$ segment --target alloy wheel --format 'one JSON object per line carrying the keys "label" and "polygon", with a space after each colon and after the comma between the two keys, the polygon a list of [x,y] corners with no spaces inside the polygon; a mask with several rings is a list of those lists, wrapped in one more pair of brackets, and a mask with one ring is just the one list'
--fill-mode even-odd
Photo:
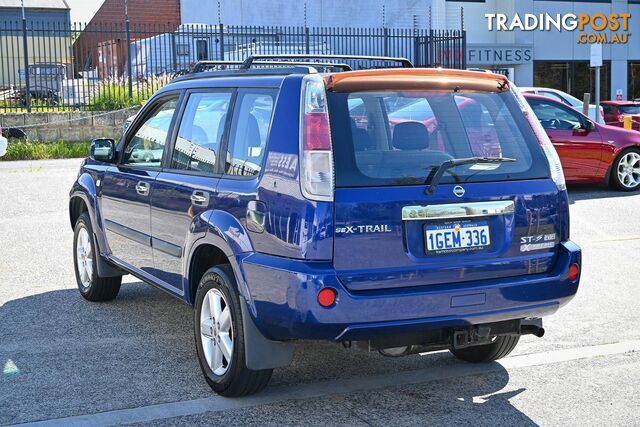
{"label": "alloy wheel", "polygon": [[89,233],[85,227],[81,227],[78,232],[78,235],[76,241],[76,261],[78,273],[82,287],[86,289],[90,286],[93,275],[93,256]]}
{"label": "alloy wheel", "polygon": [[626,188],[631,189],[637,187],[640,183],[640,154],[633,152],[629,152],[621,157],[618,163],[617,168],[618,177],[621,184]]}
{"label": "alloy wheel", "polygon": [[210,289],[205,296],[201,309],[200,318],[200,330],[202,346],[203,351],[207,364],[214,374],[220,376],[224,375],[227,371],[231,363],[233,352],[233,325],[229,306],[222,292],[217,289]]}

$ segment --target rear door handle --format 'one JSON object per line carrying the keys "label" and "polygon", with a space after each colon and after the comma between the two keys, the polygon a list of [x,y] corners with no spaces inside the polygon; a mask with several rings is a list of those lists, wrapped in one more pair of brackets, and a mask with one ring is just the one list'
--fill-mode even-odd
{"label": "rear door handle", "polygon": [[148,195],[149,193],[149,183],[142,181],[141,181],[137,183],[135,188],[138,194],[143,195]]}
{"label": "rear door handle", "polygon": [[197,190],[192,192],[192,194],[190,198],[193,205],[198,206],[207,206],[209,203],[210,197],[209,193],[202,191]]}

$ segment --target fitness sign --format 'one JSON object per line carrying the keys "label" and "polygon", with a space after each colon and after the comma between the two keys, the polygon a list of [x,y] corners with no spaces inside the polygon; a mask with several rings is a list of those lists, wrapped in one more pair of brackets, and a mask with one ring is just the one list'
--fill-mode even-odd
{"label": "fitness sign", "polygon": [[487,13],[485,15],[489,31],[550,31],[554,30],[571,32],[575,31],[579,32],[577,40],[577,44],[627,44],[631,35],[629,31],[630,13],[619,13],[605,14],[601,13],[589,14],[547,14],[549,13],[516,15],[510,17],[505,14],[493,13]]}

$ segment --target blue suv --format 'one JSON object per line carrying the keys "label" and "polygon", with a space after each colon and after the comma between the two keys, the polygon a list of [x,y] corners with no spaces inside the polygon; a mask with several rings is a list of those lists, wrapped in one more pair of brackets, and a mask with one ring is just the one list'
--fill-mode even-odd
{"label": "blue suv", "polygon": [[[89,301],[110,301],[118,295],[122,274],[131,274],[194,306],[194,329],[198,358],[207,383],[220,395],[237,396],[254,393],[266,387],[274,369],[291,364],[294,340],[327,340],[392,356],[447,349],[466,362],[488,362],[508,355],[523,334],[544,335],[541,318],[558,310],[576,294],[581,272],[581,249],[569,239],[569,206],[561,164],[544,130],[514,85],[502,75],[469,71],[413,68],[406,59],[396,59],[401,66],[352,70],[347,64],[288,55],[275,58],[252,56],[236,69],[198,72],[178,78],[157,92],[139,112],[118,141],[95,139],[70,193],[69,214],[74,233],[74,263],[80,293]],[[392,58],[369,58],[390,65]],[[340,57],[362,63],[363,58]]]}

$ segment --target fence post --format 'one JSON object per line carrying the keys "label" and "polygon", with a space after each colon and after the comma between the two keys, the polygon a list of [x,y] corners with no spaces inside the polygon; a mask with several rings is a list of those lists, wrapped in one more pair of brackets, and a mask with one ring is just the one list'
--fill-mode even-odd
{"label": "fence post", "polygon": [[219,34],[220,54],[220,60],[224,61],[225,60],[224,41],[224,26],[221,22],[219,25]]}
{"label": "fence post", "polygon": [[434,35],[434,30],[430,28],[429,33],[429,40],[428,44],[429,48],[429,54],[428,59],[429,63],[429,67],[434,67],[435,65],[435,43],[436,43]]}
{"label": "fence post", "polygon": [[467,68],[466,61],[467,61],[466,54],[466,30],[462,30],[462,69],[466,69]]}
{"label": "fence post", "polygon": [[[310,54],[310,32],[309,27],[305,26],[305,52],[306,54]],[[306,4],[305,2],[305,6],[306,8]]]}
{"label": "fence post", "polygon": [[133,103],[133,94],[132,73],[132,66],[131,61],[132,61],[130,45],[131,44],[130,31],[130,22],[127,16],[125,23],[126,38],[127,48],[127,63],[128,85],[129,99],[130,103]]}
{"label": "fence post", "polygon": [[384,55],[382,56],[389,56],[389,39],[388,28],[385,27],[383,30],[384,38]]}
{"label": "fence post", "polygon": [[22,11],[23,37],[24,65],[25,79],[25,91],[26,89],[25,98],[26,108],[28,113],[32,112],[31,111],[31,104],[30,83],[30,79],[28,53],[27,30],[27,24],[26,19],[23,7]]}

